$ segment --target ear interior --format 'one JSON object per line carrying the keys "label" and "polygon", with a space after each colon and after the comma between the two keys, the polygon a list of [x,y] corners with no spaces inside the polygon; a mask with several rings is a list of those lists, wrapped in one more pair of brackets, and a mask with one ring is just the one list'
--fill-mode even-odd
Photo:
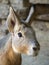
{"label": "ear interior", "polygon": [[9,32],[13,32],[14,26],[15,26],[15,22],[12,20],[8,21],[10,20],[8,20],[7,24]]}
{"label": "ear interior", "polygon": [[17,15],[16,16],[15,12],[11,6],[10,8],[10,12],[7,19],[8,30],[11,32],[15,31],[13,30],[16,23],[17,23],[18,26],[19,22],[19,19]]}
{"label": "ear interior", "polygon": [[12,19],[11,21],[11,24],[14,28],[15,24],[15,23]]}

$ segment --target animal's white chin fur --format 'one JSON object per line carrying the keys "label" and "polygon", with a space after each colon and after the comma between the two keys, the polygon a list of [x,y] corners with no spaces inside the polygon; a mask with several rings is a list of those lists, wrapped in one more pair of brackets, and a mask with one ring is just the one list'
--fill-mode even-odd
{"label": "animal's white chin fur", "polygon": [[[37,53],[30,49],[27,53],[21,53],[24,54],[29,56],[33,56],[33,57],[38,55],[38,51]],[[15,46],[12,44],[13,51],[17,54],[18,53],[20,53],[18,50],[16,50]]]}
{"label": "animal's white chin fur", "polygon": [[38,54],[37,50],[36,52],[32,50],[31,50],[29,51],[28,51],[27,55],[29,56],[33,56],[33,57],[38,55]]}
{"label": "animal's white chin fur", "polygon": [[19,53],[18,52],[15,48],[13,44],[12,45],[13,50],[15,53]]}

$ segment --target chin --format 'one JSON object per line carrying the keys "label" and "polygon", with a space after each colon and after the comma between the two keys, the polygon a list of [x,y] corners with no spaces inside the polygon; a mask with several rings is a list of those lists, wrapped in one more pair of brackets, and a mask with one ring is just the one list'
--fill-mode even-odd
{"label": "chin", "polygon": [[38,52],[34,53],[36,52],[32,53],[27,53],[28,57],[29,56],[35,57],[38,56],[39,53]]}

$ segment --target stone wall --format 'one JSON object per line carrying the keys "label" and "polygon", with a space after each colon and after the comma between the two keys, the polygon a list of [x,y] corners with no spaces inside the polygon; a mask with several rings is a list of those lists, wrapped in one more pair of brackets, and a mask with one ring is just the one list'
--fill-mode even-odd
{"label": "stone wall", "polygon": [[[2,20],[6,20],[7,17],[9,13],[10,6],[12,6],[15,11],[16,12],[17,12],[20,17],[24,19],[26,19],[26,15],[27,15],[29,10],[28,6],[30,5],[26,4],[30,2],[28,0],[22,1],[24,0],[0,0],[0,24]],[[25,3],[25,4],[24,5],[24,3]],[[26,7],[26,5],[27,5],[27,6]]]}
{"label": "stone wall", "polygon": [[10,4],[13,8],[18,14],[21,18],[26,19],[27,16],[29,11],[30,2],[33,3],[49,3],[49,0],[0,0],[0,23],[1,21],[6,19],[9,13],[9,10]]}
{"label": "stone wall", "polygon": [[[14,9],[16,11],[20,11],[17,13],[21,14],[22,13],[23,14],[22,17],[25,16],[24,18],[24,20],[26,16],[28,11],[28,6],[30,5],[30,1],[32,3],[49,3],[49,0],[0,0],[0,18],[7,18],[8,12],[9,14],[9,5],[11,5]],[[24,14],[24,12],[25,12],[25,13]]]}
{"label": "stone wall", "polygon": [[31,3],[44,3],[47,4],[45,3],[49,4],[49,0],[30,0]]}

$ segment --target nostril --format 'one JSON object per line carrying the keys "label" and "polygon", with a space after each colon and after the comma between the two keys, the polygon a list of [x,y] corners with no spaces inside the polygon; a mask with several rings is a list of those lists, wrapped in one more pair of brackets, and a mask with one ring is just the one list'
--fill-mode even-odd
{"label": "nostril", "polygon": [[33,47],[33,50],[36,51],[38,49],[35,47]]}

